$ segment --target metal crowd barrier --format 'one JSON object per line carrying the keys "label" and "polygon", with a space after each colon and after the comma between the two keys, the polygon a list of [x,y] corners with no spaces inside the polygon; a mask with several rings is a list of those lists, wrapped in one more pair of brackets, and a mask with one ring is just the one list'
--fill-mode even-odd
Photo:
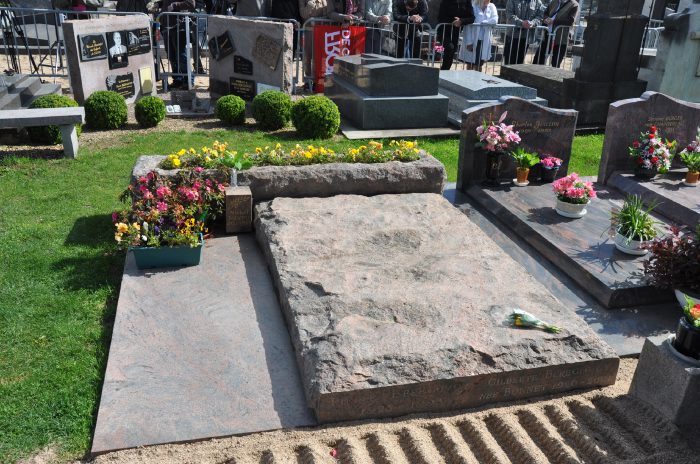
{"label": "metal crowd barrier", "polygon": [[45,9],[5,7],[0,7],[0,28],[2,32],[0,39],[0,52],[4,57],[6,70],[11,70],[17,73],[26,73],[46,78],[68,78],[68,72],[65,57],[65,47],[62,29],[62,22],[68,19],[84,19],[110,15],[135,15],[140,13],[113,12],[109,11],[85,12]]}

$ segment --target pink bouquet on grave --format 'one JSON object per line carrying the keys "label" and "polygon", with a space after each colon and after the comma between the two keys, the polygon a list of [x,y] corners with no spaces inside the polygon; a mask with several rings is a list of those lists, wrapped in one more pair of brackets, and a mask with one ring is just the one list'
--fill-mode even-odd
{"label": "pink bouquet on grave", "polygon": [[672,152],[677,142],[664,140],[658,135],[656,126],[651,125],[647,132],[641,134],[640,140],[635,140],[629,148],[629,153],[638,167],[650,170],[656,168],[661,174],[666,172],[671,168]]}
{"label": "pink bouquet on grave", "polygon": [[552,156],[545,156],[547,157],[542,158],[540,162],[540,163],[543,168],[552,170],[553,169],[557,169],[561,166],[562,162],[563,161],[559,158]]}
{"label": "pink bouquet on grave", "polygon": [[513,125],[507,125],[503,122],[508,114],[505,111],[500,117],[498,123],[484,121],[482,125],[476,128],[476,132],[479,139],[476,146],[481,148],[489,152],[502,153],[509,153],[514,147],[520,143],[521,139],[518,132],[513,130]]}
{"label": "pink bouquet on grave", "polygon": [[575,172],[567,176],[559,179],[553,182],[552,188],[558,199],[563,202],[577,204],[587,204],[591,198],[596,198],[596,193],[591,182],[583,181]]}

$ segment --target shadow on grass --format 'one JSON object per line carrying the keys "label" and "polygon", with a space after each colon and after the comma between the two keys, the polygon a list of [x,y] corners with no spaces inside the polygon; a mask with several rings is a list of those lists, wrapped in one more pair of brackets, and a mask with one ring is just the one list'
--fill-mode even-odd
{"label": "shadow on grass", "polygon": [[37,145],[36,148],[29,148],[15,149],[11,146],[7,146],[7,149],[0,150],[0,162],[6,161],[10,162],[14,159],[22,158],[35,159],[60,159],[65,158],[64,150],[62,145],[52,146],[41,146]]}
{"label": "shadow on grass", "polygon": [[111,234],[113,227],[111,215],[105,214],[96,215],[81,217],[76,220],[64,242],[65,246],[78,246],[101,247],[106,244],[106,238],[111,238]]}

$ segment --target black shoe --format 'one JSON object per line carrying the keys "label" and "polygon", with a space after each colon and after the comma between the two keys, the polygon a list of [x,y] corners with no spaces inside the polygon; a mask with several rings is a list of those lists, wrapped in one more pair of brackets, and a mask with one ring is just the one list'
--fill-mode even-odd
{"label": "black shoe", "polygon": [[178,80],[179,81],[174,81],[169,85],[169,89],[179,89],[183,88],[184,84],[184,81]]}

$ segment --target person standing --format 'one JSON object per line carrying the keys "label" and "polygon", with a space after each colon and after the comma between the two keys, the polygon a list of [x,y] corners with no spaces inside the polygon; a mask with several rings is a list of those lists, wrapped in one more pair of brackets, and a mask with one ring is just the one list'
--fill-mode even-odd
{"label": "person standing", "polygon": [[545,64],[550,40],[553,40],[551,45],[552,51],[551,66],[555,67],[559,67],[566,54],[571,30],[579,11],[579,5],[577,1],[573,0],[552,0],[545,11],[543,23],[548,29],[537,51],[534,62],[537,64]]}
{"label": "person standing", "polygon": [[365,18],[368,23],[368,27],[365,42],[365,51],[369,53],[374,53],[379,54],[382,50],[382,41],[389,35],[385,30],[389,25],[392,20],[392,0],[365,0]]}
{"label": "person standing", "polygon": [[540,0],[508,0],[506,4],[506,16],[508,24],[514,25],[514,27],[508,29],[505,37],[504,58],[504,64],[522,64],[529,44],[534,41],[535,35],[535,28],[540,25],[544,15],[544,6]]}
{"label": "person standing", "polygon": [[[187,42],[186,28],[184,22],[190,19],[188,16],[180,15],[165,15],[165,24],[162,25],[161,29],[164,41],[167,48],[168,58],[170,62],[171,70],[174,73],[170,87],[175,89],[179,88],[186,87],[187,61],[187,52],[186,48]],[[195,0],[163,0],[161,9],[163,13],[172,13],[195,12]]]}
{"label": "person standing", "polygon": [[117,0],[116,11],[121,12],[137,12],[141,13],[148,14],[147,4],[147,0]]}
{"label": "person standing", "polygon": [[438,19],[439,25],[437,29],[437,40],[441,41],[444,47],[443,57],[441,66],[441,70],[449,70],[453,64],[454,55],[458,45],[461,27],[474,23],[475,17],[471,0],[442,0],[439,11]]}
{"label": "person standing", "polygon": [[[394,31],[397,37],[397,43],[396,50],[398,58],[404,58],[406,54],[413,58],[420,58],[421,36],[423,25],[427,20],[428,10],[427,0],[395,0],[393,6],[393,13],[394,19],[398,24],[394,24]],[[406,50],[406,42],[408,42],[408,50]]]}
{"label": "person standing", "polygon": [[473,7],[475,19],[473,25],[466,27],[464,34],[464,45],[460,52],[460,58],[467,62],[468,69],[473,70],[482,71],[483,63],[491,58],[491,50],[492,26],[498,24],[498,12],[496,6],[488,0],[475,0]]}

